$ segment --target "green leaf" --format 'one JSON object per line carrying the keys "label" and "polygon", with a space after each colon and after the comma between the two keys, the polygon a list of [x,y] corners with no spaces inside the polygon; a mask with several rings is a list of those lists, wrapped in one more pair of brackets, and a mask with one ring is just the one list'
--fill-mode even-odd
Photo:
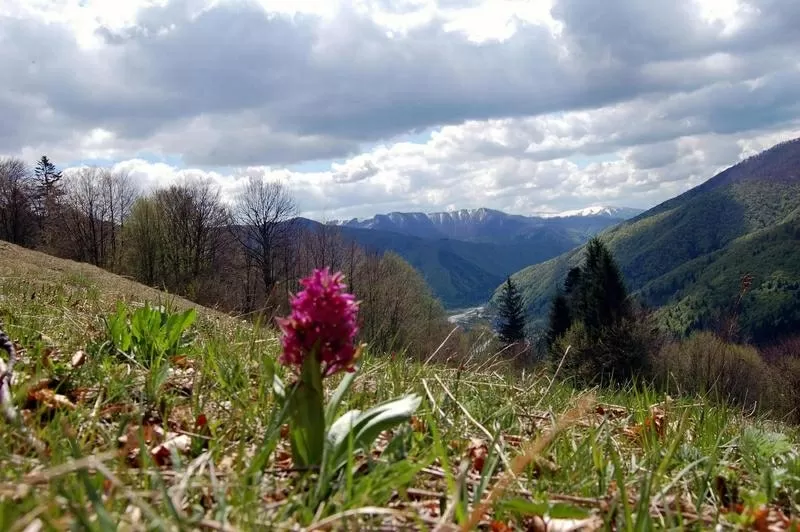
{"label": "green leaf", "polygon": [[346,439],[358,421],[358,417],[362,412],[359,410],[351,410],[341,416],[332,424],[328,430],[326,439],[333,449],[337,449]]}
{"label": "green leaf", "polygon": [[273,392],[277,398],[280,402],[284,402],[286,399],[286,394],[285,385],[277,374],[273,373],[273,382],[272,384]]}
{"label": "green leaf", "polygon": [[335,391],[325,409],[325,420],[327,425],[331,425],[333,422],[333,418],[335,415],[340,403],[344,396],[350,388],[355,378],[358,371],[357,367],[356,370],[350,373],[345,374],[345,375]]}
{"label": "green leaf", "polygon": [[180,345],[180,341],[184,333],[196,320],[197,314],[194,309],[190,309],[182,313],[170,315],[166,323],[166,338],[168,349],[173,350],[177,349]]}
{"label": "green leaf", "polygon": [[[353,435],[354,450],[369,450],[380,433],[400,423],[407,422],[419,406],[422,399],[414,393],[376,406],[364,412],[352,411],[345,414],[336,421],[331,428],[337,429],[329,431],[328,437],[332,450],[330,454],[332,463],[335,470],[342,466],[347,453],[349,436]],[[348,426],[351,430],[345,430]]]}

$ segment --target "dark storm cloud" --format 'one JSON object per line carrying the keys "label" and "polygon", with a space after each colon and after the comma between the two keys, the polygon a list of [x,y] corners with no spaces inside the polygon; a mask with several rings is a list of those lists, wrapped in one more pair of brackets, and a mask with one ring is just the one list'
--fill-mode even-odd
{"label": "dark storm cloud", "polygon": [[[800,40],[800,8],[794,0],[753,0],[755,9],[739,32],[725,37],[721,24],[702,21],[693,1],[655,2],[648,0],[558,0],[551,14],[564,25],[562,36],[553,36],[546,27],[522,24],[509,40],[473,42],[460,33],[444,31],[441,19],[393,37],[368,17],[345,8],[331,21],[307,15],[273,16],[251,2],[231,2],[204,9],[199,1],[177,0],[141,11],[136,25],[122,30],[99,29],[105,47],[81,51],[70,31],[57,25],[10,18],[0,18],[0,65],[6,81],[0,90],[0,151],[15,151],[26,145],[104,127],[130,144],[158,141],[170,152],[183,154],[187,163],[208,165],[281,164],[353,154],[360,144],[443,124],[594,108],[638,99],[663,108],[663,118],[648,122],[663,129],[640,129],[635,122],[611,122],[605,126],[614,133],[605,147],[664,141],[679,134],[724,133],[775,126],[799,115],[794,95],[799,77],[794,55]],[[572,148],[550,148],[541,157],[568,156]],[[382,2],[401,14],[407,5],[396,0]],[[743,81],[761,77],[760,85],[750,87]],[[582,153],[601,153],[598,147],[586,146]]]}

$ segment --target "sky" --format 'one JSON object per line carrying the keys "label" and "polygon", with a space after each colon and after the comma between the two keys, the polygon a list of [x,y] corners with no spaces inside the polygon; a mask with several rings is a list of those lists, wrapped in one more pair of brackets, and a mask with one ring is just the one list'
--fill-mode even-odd
{"label": "sky", "polygon": [[727,167],[778,142],[800,136],[800,1],[790,0],[306,0],[2,0],[0,8],[0,154],[34,162],[44,154],[65,170],[95,164],[129,172],[144,189],[196,177],[213,180],[230,200],[250,175],[284,182],[294,194],[301,214],[321,220],[341,219],[394,211],[434,211],[486,207],[522,214],[555,212],[597,204],[647,208],[693,187]]}

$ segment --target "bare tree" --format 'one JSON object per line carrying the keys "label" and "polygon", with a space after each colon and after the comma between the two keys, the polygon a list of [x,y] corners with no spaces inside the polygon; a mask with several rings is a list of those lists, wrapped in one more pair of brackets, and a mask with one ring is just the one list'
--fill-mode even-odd
{"label": "bare tree", "polygon": [[13,158],[0,159],[0,238],[19,245],[32,245],[36,227],[34,210],[34,185],[29,171],[23,160]]}
{"label": "bare tree", "polygon": [[233,223],[231,230],[243,248],[249,261],[258,268],[263,286],[265,300],[269,299],[277,281],[280,252],[287,248],[291,228],[289,222],[296,214],[296,205],[288,189],[282,183],[269,181],[262,177],[251,177],[236,198],[232,209]]}
{"label": "bare tree", "polygon": [[65,185],[64,209],[61,218],[66,230],[62,238],[70,243],[69,247],[72,251],[71,258],[89,262],[98,266],[104,266],[106,261],[107,229],[105,222],[107,218],[107,206],[103,193],[103,183],[106,179],[107,170],[92,166],[82,168],[76,173],[68,176]]}
{"label": "bare tree", "polygon": [[138,280],[150,286],[162,284],[162,273],[164,241],[164,229],[163,218],[153,197],[142,197],[134,202],[131,212],[123,231],[124,237],[126,243],[124,253],[125,258],[124,268]]}
{"label": "bare tree", "polygon": [[77,172],[66,177],[64,188],[64,199],[61,220],[66,229],[59,238],[68,244],[64,252],[67,256],[105,267],[112,267],[117,265],[122,227],[138,194],[137,190],[127,173],[113,172],[109,170],[92,166],[82,168]]}
{"label": "bare tree", "polygon": [[110,226],[109,255],[114,262],[118,261],[121,252],[123,231],[126,220],[130,216],[133,205],[140,195],[140,191],[127,171],[116,171],[104,174],[102,185],[103,198],[107,208],[107,220]]}
{"label": "bare tree", "polygon": [[155,201],[163,219],[164,253],[166,264],[166,274],[168,286],[184,293],[191,289],[192,284],[208,271],[223,243],[222,232],[226,230],[229,222],[229,215],[221,201],[220,190],[208,180],[192,180],[155,192]]}

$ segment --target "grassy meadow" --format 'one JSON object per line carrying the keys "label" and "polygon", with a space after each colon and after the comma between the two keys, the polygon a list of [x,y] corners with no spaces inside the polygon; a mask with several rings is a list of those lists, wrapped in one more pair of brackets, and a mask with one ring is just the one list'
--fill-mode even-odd
{"label": "grassy meadow", "polygon": [[[18,354],[10,388],[18,421],[0,419],[0,529],[10,531],[65,530],[513,530],[787,529],[795,526],[800,505],[800,457],[796,430],[707,398],[659,394],[646,387],[579,390],[545,370],[522,369],[497,356],[438,364],[407,360],[400,354],[365,352],[355,382],[338,409],[364,409],[411,392],[421,397],[421,405],[409,422],[379,436],[369,453],[351,453],[345,468],[332,475],[294,467],[287,437],[286,414],[275,402],[273,375],[290,378],[276,360],[280,347],[274,330],[206,309],[91,267],[2,244],[0,259],[0,319]],[[145,303],[165,306],[168,316],[197,316],[178,338],[140,335],[138,353],[146,353],[152,342],[175,340],[176,354],[159,363],[117,349],[127,316]],[[333,392],[340,376],[325,382],[326,391]]]}

